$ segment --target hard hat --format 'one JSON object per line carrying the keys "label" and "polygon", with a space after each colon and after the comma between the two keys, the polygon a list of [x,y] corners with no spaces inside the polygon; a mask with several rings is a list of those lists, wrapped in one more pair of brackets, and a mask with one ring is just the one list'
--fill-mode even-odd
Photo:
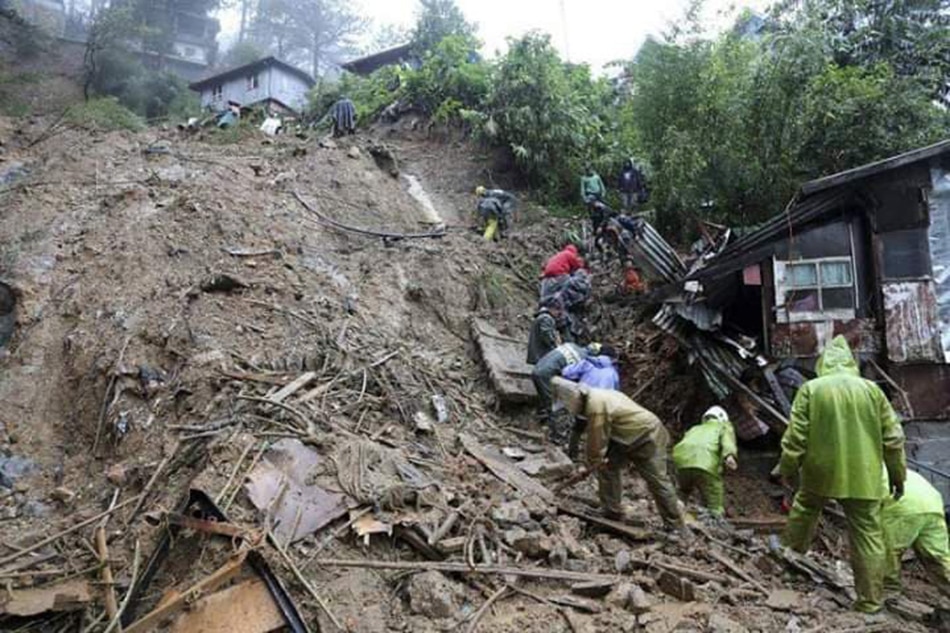
{"label": "hard hat", "polygon": [[475,190],[476,195],[480,196],[484,196],[486,193],[486,188],[483,186],[477,186]]}
{"label": "hard hat", "polygon": [[597,342],[592,342],[587,347],[589,353],[594,356],[599,355],[602,349],[602,345]]}
{"label": "hard hat", "polygon": [[703,420],[707,419],[712,418],[722,422],[729,422],[729,417],[726,411],[722,407],[718,406],[713,406],[708,409],[703,416]]}

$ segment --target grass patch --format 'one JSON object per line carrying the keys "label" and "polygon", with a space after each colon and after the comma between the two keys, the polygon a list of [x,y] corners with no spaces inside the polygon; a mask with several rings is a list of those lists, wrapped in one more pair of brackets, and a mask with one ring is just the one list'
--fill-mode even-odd
{"label": "grass patch", "polygon": [[145,129],[144,121],[132,111],[120,104],[115,97],[104,97],[90,100],[84,103],[73,106],[66,112],[66,121],[78,127],[88,129],[96,129],[104,131],[126,130],[131,131],[140,131]]}

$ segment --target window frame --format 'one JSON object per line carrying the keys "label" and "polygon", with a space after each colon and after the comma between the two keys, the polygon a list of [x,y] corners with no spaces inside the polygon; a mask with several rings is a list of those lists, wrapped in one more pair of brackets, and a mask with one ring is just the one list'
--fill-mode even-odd
{"label": "window frame", "polygon": [[258,90],[260,87],[260,80],[259,73],[254,73],[246,76],[246,92],[252,92]]}
{"label": "window frame", "polygon": [[212,87],[212,101],[219,101],[223,99],[223,84],[217,84]]}
{"label": "window frame", "polygon": [[[792,260],[773,259],[775,286],[775,311],[777,323],[789,323],[840,320],[852,320],[856,318],[858,295],[856,272],[853,256],[831,256],[827,257]],[[792,312],[785,303],[787,294],[794,290],[817,291],[818,310]],[[825,283],[822,277],[822,263],[832,263],[847,264],[851,283]],[[852,293],[851,308],[824,308],[823,290],[850,289]],[[807,265],[814,266],[816,283],[797,286],[791,283],[790,268]]]}

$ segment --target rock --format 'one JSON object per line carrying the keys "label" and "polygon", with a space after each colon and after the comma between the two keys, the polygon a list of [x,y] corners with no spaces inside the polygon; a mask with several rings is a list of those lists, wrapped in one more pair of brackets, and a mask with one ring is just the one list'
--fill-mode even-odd
{"label": "rock", "polygon": [[337,149],[337,145],[336,142],[329,138],[319,140],[319,147],[327,149]]}
{"label": "rock", "polygon": [[611,606],[620,609],[626,609],[630,599],[630,595],[634,587],[633,583],[625,582],[620,582],[614,586],[605,599],[606,603]]}
{"label": "rock", "polygon": [[709,633],[748,633],[748,629],[742,625],[722,614],[717,612],[710,615],[708,622],[708,629]]}
{"label": "rock", "polygon": [[682,602],[693,602],[696,598],[696,587],[692,582],[673,573],[668,571],[664,571],[657,580],[657,584],[660,590]]}
{"label": "rock", "polygon": [[[7,457],[0,457],[0,486],[7,488],[13,488],[20,478],[33,472],[37,469],[36,465],[32,460],[14,455]],[[16,439],[15,435],[11,433],[9,438],[11,443],[15,443]]]}
{"label": "rock", "polygon": [[492,509],[491,514],[492,519],[503,527],[514,526],[523,526],[531,521],[531,516],[520,500],[512,500],[501,504]]}
{"label": "rock", "polygon": [[347,157],[354,159],[358,159],[362,156],[359,148],[355,146],[351,146],[347,153]]}
{"label": "rock", "polygon": [[118,463],[109,467],[106,472],[106,478],[113,486],[123,486],[128,482],[129,476],[129,469],[124,463]]}
{"label": "rock", "polygon": [[935,612],[934,608],[930,606],[910,599],[902,596],[887,601],[886,605],[888,610],[906,619],[921,622],[929,621],[934,616]]}
{"label": "rock", "polygon": [[575,584],[570,587],[572,593],[581,596],[589,598],[601,598],[609,594],[613,588],[615,583],[610,582],[594,581]]}
{"label": "rock", "polygon": [[617,573],[624,573],[631,570],[632,556],[629,550],[625,549],[619,551],[614,558],[614,566]]}
{"label": "rock", "polygon": [[22,515],[31,518],[42,518],[50,516],[53,514],[54,510],[51,506],[42,502],[35,500],[27,500],[21,508]]}
{"label": "rock", "polygon": [[414,414],[413,420],[416,433],[433,433],[435,426],[435,422],[431,416],[425,412],[419,411]]}
{"label": "rock", "polygon": [[503,536],[506,543],[516,550],[531,558],[543,558],[548,556],[554,548],[554,544],[551,538],[539,531],[528,532],[520,528],[514,528],[503,533]]}
{"label": "rock", "polygon": [[765,604],[772,609],[782,611],[792,611],[801,608],[802,604],[802,595],[795,591],[784,589],[778,589],[770,592]]}
{"label": "rock", "polygon": [[459,610],[464,599],[464,594],[459,586],[437,571],[430,571],[414,576],[409,582],[408,587],[409,603],[411,612],[431,618],[441,619],[455,616]]}
{"label": "rock", "polygon": [[0,520],[7,520],[14,519],[18,517],[20,512],[16,506],[12,505],[11,506],[7,506],[0,510]]}
{"label": "rock", "polygon": [[184,167],[178,163],[170,166],[157,169],[155,173],[159,180],[166,183],[178,183],[186,179],[187,173]]}
{"label": "rock", "polygon": [[76,496],[75,492],[66,487],[62,486],[53,490],[50,494],[50,498],[63,504],[67,504],[73,500]]}
{"label": "rock", "polygon": [[653,599],[638,585],[633,585],[629,595],[629,599],[627,605],[627,610],[638,616],[650,611],[654,603]]}
{"label": "rock", "polygon": [[550,448],[545,451],[545,454],[534,456],[517,463],[517,467],[531,476],[543,478],[543,479],[564,477],[574,472],[574,464],[567,455],[557,448]]}

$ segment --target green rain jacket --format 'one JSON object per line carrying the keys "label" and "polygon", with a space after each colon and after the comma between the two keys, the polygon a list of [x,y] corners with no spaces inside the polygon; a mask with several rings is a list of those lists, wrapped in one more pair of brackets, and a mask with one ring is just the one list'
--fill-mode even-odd
{"label": "green rain jacket", "polygon": [[878,474],[885,466],[891,482],[904,481],[906,474],[903,431],[895,413],[883,392],[875,384],[860,377],[857,365],[846,340],[838,335],[825,349],[816,366],[818,377],[801,386],[792,407],[789,425],[782,439],[781,475],[790,479],[800,473],[802,490],[825,498],[876,500],[885,498],[888,494],[887,485]]}
{"label": "green rain jacket", "polygon": [[885,498],[882,509],[882,516],[886,519],[893,517],[913,516],[927,514],[944,515],[944,505],[942,495],[926,479],[916,472],[908,470],[906,476],[904,494],[900,500],[896,501],[890,495]]}
{"label": "green rain jacket", "polygon": [[587,203],[599,196],[601,198],[606,197],[606,188],[599,174],[595,173],[592,176],[581,176],[581,195],[584,202]]}
{"label": "green rain jacket", "polygon": [[736,437],[732,423],[708,416],[699,424],[691,428],[673,450],[673,459],[677,469],[699,469],[716,476],[721,476],[723,471],[723,462],[730,455],[734,457],[737,455]]}

